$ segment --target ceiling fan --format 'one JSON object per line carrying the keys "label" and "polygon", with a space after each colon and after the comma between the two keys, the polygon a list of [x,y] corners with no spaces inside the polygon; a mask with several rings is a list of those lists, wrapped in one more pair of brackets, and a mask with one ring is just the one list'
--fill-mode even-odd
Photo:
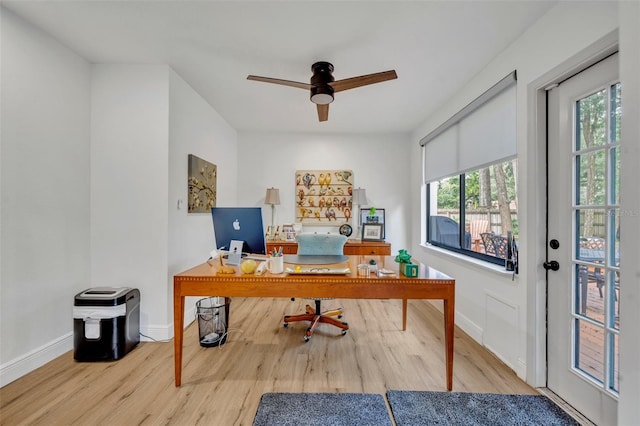
{"label": "ceiling fan", "polygon": [[313,73],[309,84],[305,83],[273,78],[250,75],[246,79],[251,80],[272,83],[310,90],[310,100],[317,105],[318,117],[320,122],[328,120],[328,115],[329,105],[334,99],[334,93],[346,90],[390,80],[398,78],[395,70],[392,70],[355,77],[336,81],[332,75],[334,68],[332,63],[322,61],[314,63],[311,67]]}

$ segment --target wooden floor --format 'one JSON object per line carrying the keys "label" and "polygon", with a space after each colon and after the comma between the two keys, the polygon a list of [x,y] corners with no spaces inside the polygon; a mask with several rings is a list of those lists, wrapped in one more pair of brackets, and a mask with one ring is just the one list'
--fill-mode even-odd
{"label": "wooden floor", "polygon": [[[199,347],[197,323],[193,323],[185,333],[183,384],[179,389],[174,386],[173,343],[144,342],[121,360],[113,362],[77,363],[69,352],[26,376],[0,389],[0,424],[5,425],[251,425],[262,394],[266,392],[359,392],[383,394],[389,389],[445,391],[445,374],[442,314],[427,301],[409,301],[408,330],[401,332],[401,301],[341,300],[351,330],[344,337],[333,327],[322,323],[308,344],[303,341],[304,323],[293,323],[287,328],[282,327],[282,315],[303,312],[306,300],[236,298],[231,302],[229,340],[219,348]],[[538,393],[517,377],[514,372],[456,328],[453,391],[534,394]],[[323,301],[325,308],[336,307],[338,300]]]}

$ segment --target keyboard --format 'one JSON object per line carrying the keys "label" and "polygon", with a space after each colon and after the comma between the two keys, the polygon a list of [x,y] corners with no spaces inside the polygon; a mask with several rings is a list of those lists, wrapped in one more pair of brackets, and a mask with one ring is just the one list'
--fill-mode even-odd
{"label": "keyboard", "polygon": [[287,267],[284,272],[288,274],[301,275],[340,275],[351,274],[351,270],[348,268],[316,267],[305,267],[303,268],[299,267],[293,268]]}
{"label": "keyboard", "polygon": [[264,261],[266,260],[266,256],[248,255],[247,256],[242,258],[242,259],[247,260]]}

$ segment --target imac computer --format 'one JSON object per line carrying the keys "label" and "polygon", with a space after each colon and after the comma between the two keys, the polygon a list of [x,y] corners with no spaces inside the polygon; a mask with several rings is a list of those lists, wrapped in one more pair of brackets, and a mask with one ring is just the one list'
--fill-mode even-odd
{"label": "imac computer", "polygon": [[228,251],[232,240],[238,240],[244,242],[242,251],[243,255],[250,254],[266,254],[266,248],[264,230],[262,216],[262,209],[259,207],[211,207],[215,243],[218,250],[224,251]]}

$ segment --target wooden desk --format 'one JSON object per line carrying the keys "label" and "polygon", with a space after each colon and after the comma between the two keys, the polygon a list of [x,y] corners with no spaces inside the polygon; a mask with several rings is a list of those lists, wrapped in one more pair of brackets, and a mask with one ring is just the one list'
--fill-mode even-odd
{"label": "wooden desk", "polygon": [[[391,244],[383,241],[377,242],[371,241],[351,240],[347,240],[343,249],[343,254],[348,255],[370,255],[387,256],[391,255]],[[282,246],[283,254],[297,254],[297,243],[295,242],[280,241],[276,240],[269,240],[266,243],[267,254],[277,249]]]}
{"label": "wooden desk", "polygon": [[[392,256],[379,256],[375,258],[379,268],[394,269],[397,275],[380,277],[372,275],[368,277],[357,277],[357,264],[367,261],[372,256],[350,256],[348,262],[335,265],[325,265],[332,267],[350,267],[351,275],[304,275],[286,274],[274,275],[267,273],[261,276],[240,274],[238,266],[235,274],[216,274],[219,262],[204,263],[174,276],[174,337],[175,386],[181,386],[182,365],[184,312],[185,296],[206,296],[213,295],[247,297],[287,298],[294,297],[319,298],[326,297],[362,299],[402,299],[403,310],[402,329],[406,330],[407,299],[440,299],[444,301],[444,317],[447,390],[452,391],[453,370],[455,294],[455,280],[428,266],[419,263],[419,274],[417,278],[407,278],[397,274],[398,265]],[[285,267],[296,267],[285,263]]]}

